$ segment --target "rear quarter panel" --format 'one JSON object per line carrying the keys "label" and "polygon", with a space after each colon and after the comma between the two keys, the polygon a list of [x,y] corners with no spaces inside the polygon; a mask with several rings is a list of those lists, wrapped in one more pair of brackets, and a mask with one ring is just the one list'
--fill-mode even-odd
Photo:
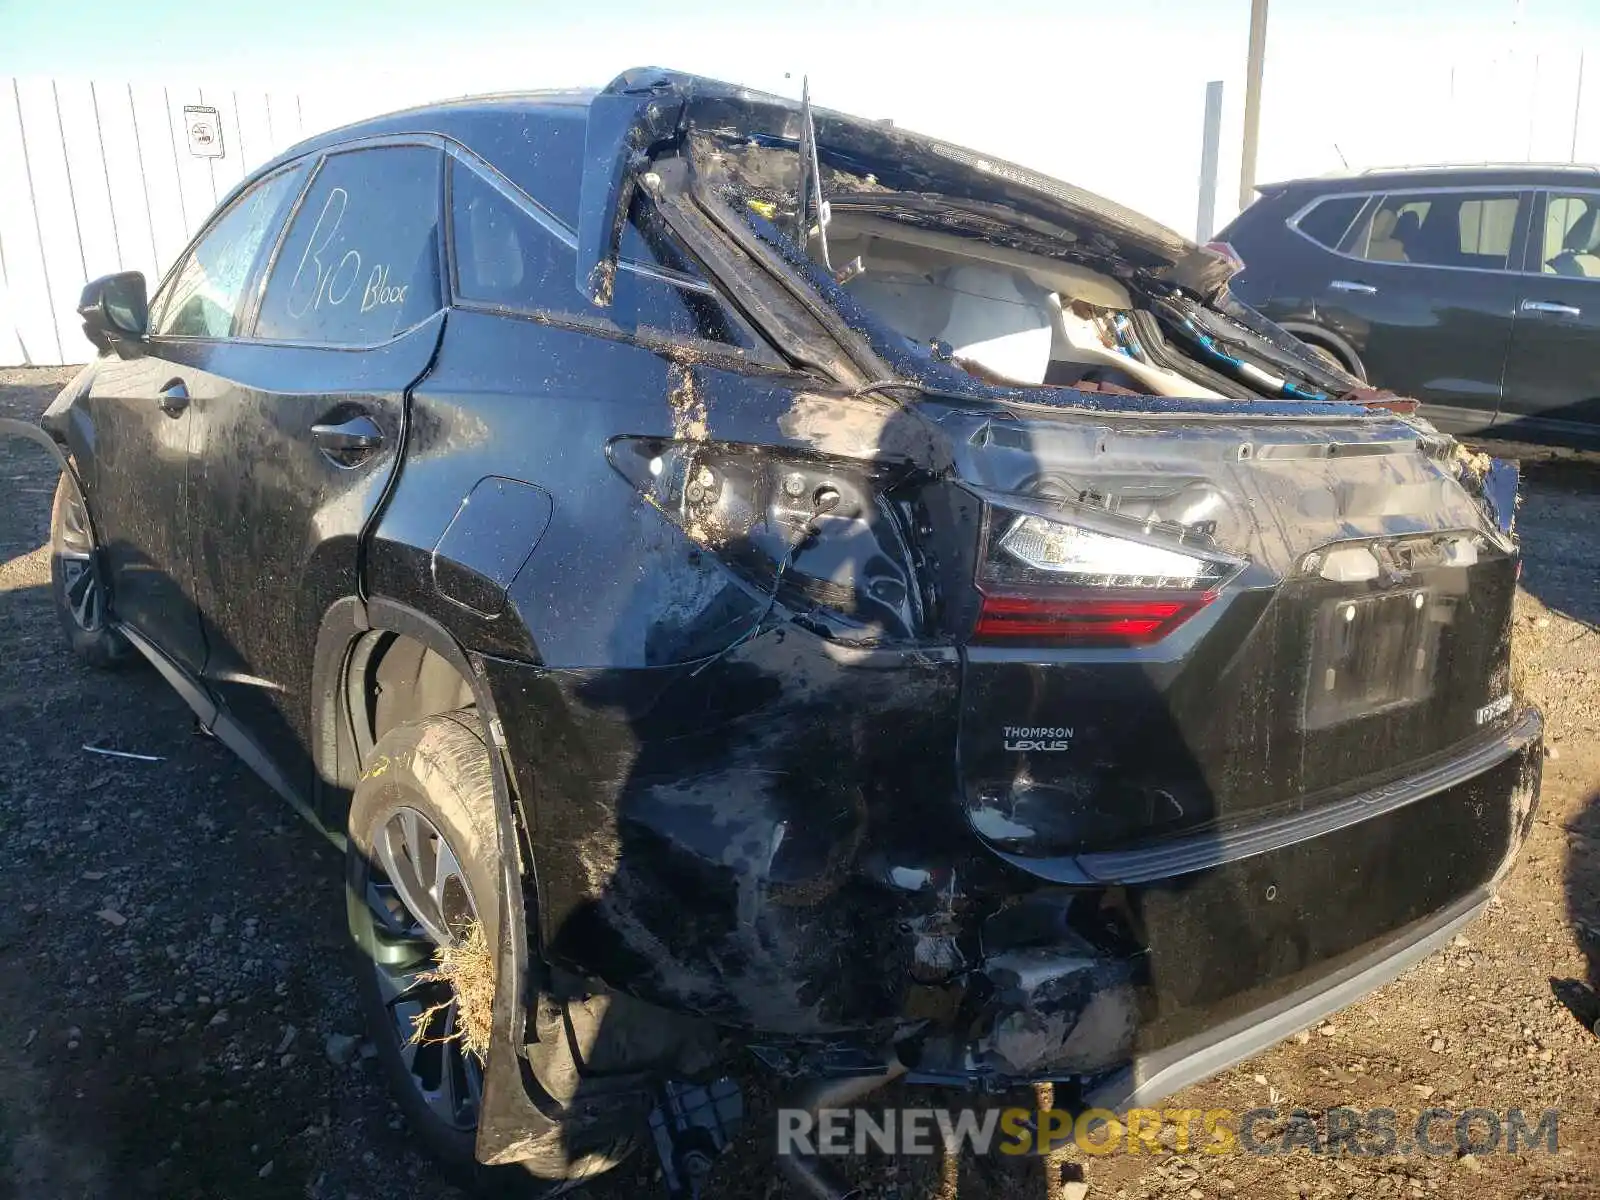
{"label": "rear quarter panel", "polygon": [[[959,671],[954,655],[905,654],[858,665],[833,658],[815,635],[788,625],[742,640],[759,626],[768,602],[647,502],[608,462],[607,442],[620,435],[741,443],[879,460],[907,428],[893,403],[819,395],[805,378],[708,362],[582,331],[484,312],[453,311],[435,368],[414,391],[405,467],[369,551],[370,588],[439,620],[474,655],[493,691],[535,857],[543,941],[553,956],[663,1004],[772,1028],[818,1030],[896,1011],[904,975],[873,968],[839,977],[836,954],[847,925],[861,946],[890,937],[868,955],[874,965],[908,952],[900,921],[934,902],[932,893],[875,901],[909,908],[873,909],[859,882],[866,838],[886,818],[892,832],[876,846],[966,838],[954,798],[953,753]],[[522,481],[550,496],[547,522],[493,617],[463,606],[438,587],[440,541],[465,496],[487,475]],[[513,558],[522,547],[495,547],[489,559]]]}

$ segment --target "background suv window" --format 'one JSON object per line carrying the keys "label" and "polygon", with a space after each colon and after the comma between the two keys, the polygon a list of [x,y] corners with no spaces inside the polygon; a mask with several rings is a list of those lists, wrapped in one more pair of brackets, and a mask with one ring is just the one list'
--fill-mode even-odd
{"label": "background suv window", "polygon": [[1519,200],[1518,194],[1449,193],[1387,194],[1352,243],[1352,253],[1369,260],[1500,270],[1506,269],[1515,231]]}
{"label": "background suv window", "polygon": [[1581,277],[1600,277],[1600,196],[1584,194],[1552,194],[1547,195],[1540,263],[1542,273]]}
{"label": "background suv window", "polygon": [[620,260],[646,268],[646,273],[624,267],[616,272],[611,305],[601,309],[582,302],[575,284],[576,253],[556,231],[565,227],[535,202],[515,193],[514,185],[495,182],[460,162],[451,162],[451,210],[457,294],[462,300],[525,312],[574,314],[588,320],[602,319],[627,332],[654,331],[670,337],[724,343],[748,350],[765,350],[764,344],[721,300],[642,199],[635,202],[620,243]]}
{"label": "background suv window", "polygon": [[199,240],[170,282],[164,297],[158,299],[152,330],[157,335],[224,339],[232,334],[240,300],[262,250],[279,227],[289,203],[298,192],[305,170],[295,167],[267,178],[239,197]]}
{"label": "background suv window", "polygon": [[440,189],[441,152],[427,147],[382,147],[330,155],[313,179],[272,268],[254,334],[259,338],[339,345],[370,345],[385,342],[441,308],[438,274],[437,212]]}
{"label": "background suv window", "polygon": [[1301,215],[1295,223],[1299,231],[1318,243],[1330,249],[1336,249],[1366,200],[1360,196],[1338,196],[1321,200]]}

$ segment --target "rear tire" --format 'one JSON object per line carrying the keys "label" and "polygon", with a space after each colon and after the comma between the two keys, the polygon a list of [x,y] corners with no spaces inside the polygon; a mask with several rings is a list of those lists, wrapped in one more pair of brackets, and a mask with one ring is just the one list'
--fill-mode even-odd
{"label": "rear tire", "polygon": [[551,1195],[611,1164],[568,1149],[557,1125],[537,1133],[537,1156],[507,1167],[483,1167],[474,1156],[483,1067],[457,1040],[410,1047],[407,1043],[422,1011],[432,1005],[449,1004],[425,1026],[429,1037],[446,1037],[459,1010],[450,984],[418,982],[413,977],[431,968],[440,944],[460,945],[475,920],[482,925],[489,947],[497,947],[500,931],[500,861],[492,768],[480,721],[473,710],[459,710],[394,728],[379,739],[353,796],[349,814],[346,865],[347,898],[360,1000],[379,1060],[411,1130],[462,1184],[495,1190],[514,1184],[518,1195]]}
{"label": "rear tire", "polygon": [[137,658],[130,643],[113,627],[109,592],[85,502],[71,476],[63,472],[54,495],[51,518],[51,593],[58,618],[71,650],[89,666],[103,670],[120,669]]}

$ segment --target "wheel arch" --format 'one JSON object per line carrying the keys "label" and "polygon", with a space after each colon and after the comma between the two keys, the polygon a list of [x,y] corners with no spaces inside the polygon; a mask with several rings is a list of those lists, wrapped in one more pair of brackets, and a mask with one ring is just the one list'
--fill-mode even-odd
{"label": "wheel arch", "polygon": [[[488,750],[495,764],[497,803],[504,803],[519,824],[522,818],[514,781],[501,760],[502,742],[494,700],[482,671],[456,636],[435,618],[402,603],[380,597],[365,601],[351,594],[331,604],[321,620],[315,648],[312,675],[312,753],[318,781],[317,807],[332,828],[342,826],[350,795],[359,779],[365,756],[373,742],[394,725],[465,707],[475,707],[482,716]],[[403,673],[418,695],[394,697],[380,714],[371,691],[373,684],[393,680],[383,666],[399,655],[409,660],[414,669]]]}
{"label": "wheel arch", "polygon": [[88,493],[68,448],[44,428],[26,421],[14,418],[0,418],[0,438],[17,437],[33,442],[47,450],[56,460],[62,472],[70,478],[82,499],[93,531],[98,541],[98,531]]}
{"label": "wheel arch", "polygon": [[73,475],[75,483],[79,482],[65,448],[42,427],[17,418],[0,418],[0,437],[20,437],[34,442],[43,447],[55,457],[63,471]]}
{"label": "wheel arch", "polygon": [[1366,369],[1359,352],[1348,339],[1323,325],[1308,321],[1289,319],[1276,322],[1279,326],[1307,343],[1318,345],[1338,356],[1342,361],[1345,368],[1363,382],[1367,382]]}
{"label": "wheel arch", "polygon": [[[487,1066],[476,1154],[485,1163],[515,1160],[528,1142],[528,1133],[548,1121],[529,1096],[525,1061],[518,1053],[526,1038],[529,972],[538,952],[529,937],[537,937],[538,884],[526,835],[528,830],[505,758],[496,707],[486,679],[470,653],[438,620],[406,605],[379,597],[365,601],[348,595],[329,607],[320,625],[313,666],[312,752],[317,774],[317,807],[331,828],[343,828],[361,766],[357,720],[351,701],[353,689],[367,686],[370,671],[379,666],[368,657],[379,645],[417,647],[455,673],[480,714],[493,777],[498,839],[501,847],[502,935],[497,957],[499,980],[494,1007],[493,1044]],[[448,694],[435,683],[435,697]]]}

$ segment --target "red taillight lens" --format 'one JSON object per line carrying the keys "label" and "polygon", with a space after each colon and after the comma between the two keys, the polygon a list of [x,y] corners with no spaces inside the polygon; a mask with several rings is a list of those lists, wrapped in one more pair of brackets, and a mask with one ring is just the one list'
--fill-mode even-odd
{"label": "red taillight lens", "polygon": [[1145,646],[1161,640],[1216,598],[1216,591],[1154,594],[1110,590],[1050,595],[983,595],[974,635],[984,641],[1026,641],[1089,646]]}
{"label": "red taillight lens", "polygon": [[1145,646],[1160,641],[1219,596],[1219,589],[1239,566],[1201,545],[1183,541],[1180,530],[1127,522],[1124,534],[1077,524],[1068,512],[1058,519],[995,508],[990,511],[986,547],[976,580],[981,602],[972,635],[978,641],[1109,647]]}

